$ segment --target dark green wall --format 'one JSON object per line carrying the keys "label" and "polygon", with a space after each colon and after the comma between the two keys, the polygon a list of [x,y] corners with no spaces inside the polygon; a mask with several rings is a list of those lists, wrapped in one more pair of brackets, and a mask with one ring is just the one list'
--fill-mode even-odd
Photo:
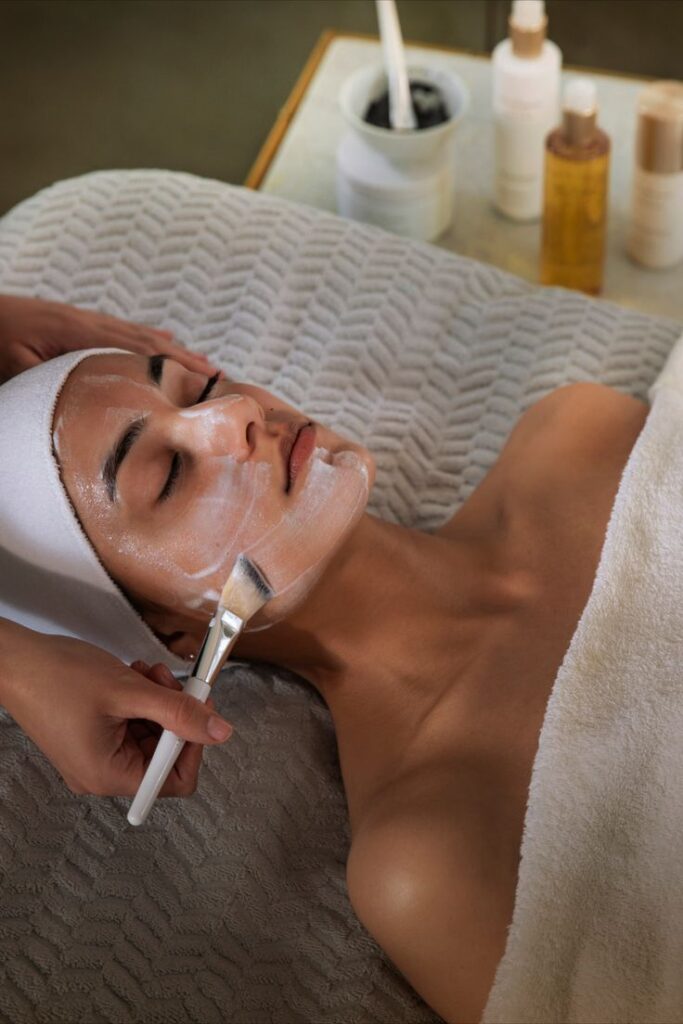
{"label": "dark green wall", "polygon": [[[316,39],[324,28],[377,32],[373,0],[6,0],[0,4],[0,93],[2,100],[0,212],[52,181],[100,168],[149,166],[179,169],[241,183]],[[552,37],[562,47],[566,62],[665,77],[681,77],[681,40],[683,36],[683,0],[547,0]],[[508,0],[398,0],[405,38],[487,51],[505,34]]]}

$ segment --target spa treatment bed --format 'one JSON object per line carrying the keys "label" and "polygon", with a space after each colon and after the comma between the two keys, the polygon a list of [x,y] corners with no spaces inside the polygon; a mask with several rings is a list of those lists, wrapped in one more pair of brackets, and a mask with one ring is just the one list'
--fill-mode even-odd
{"label": "spa treatment bed", "polygon": [[[171,329],[182,342],[210,356],[229,376],[258,384],[373,450],[378,471],[368,510],[392,521],[433,531],[454,513],[491,468],[520,413],[555,388],[579,380],[597,381],[656,404],[626,466],[592,593],[553,687],[534,767],[513,923],[484,1016],[485,1022],[681,1021],[683,1012],[679,965],[683,956],[683,810],[678,799],[683,726],[682,519],[674,506],[683,484],[683,358],[679,347],[651,392],[682,330],[681,325],[560,289],[541,289],[488,266],[303,207],[190,175],[164,171],[112,171],[60,182],[21,204],[0,221],[0,288],[6,292],[55,299]],[[420,1024],[440,1020],[403,979],[355,917],[346,893],[345,868],[350,832],[330,715],[316,691],[291,673],[235,664],[224,671],[214,701],[236,730],[229,744],[206,751],[197,794],[183,801],[159,801],[144,829],[127,826],[128,800],[75,796],[7,714],[0,710],[0,868],[0,1020],[18,1022],[143,1022],[147,1024]]]}

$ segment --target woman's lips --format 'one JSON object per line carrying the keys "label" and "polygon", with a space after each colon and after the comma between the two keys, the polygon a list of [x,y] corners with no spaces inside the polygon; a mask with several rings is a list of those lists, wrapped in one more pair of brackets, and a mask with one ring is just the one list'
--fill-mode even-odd
{"label": "woman's lips", "polygon": [[309,422],[299,430],[289,456],[288,467],[288,480],[287,491],[291,490],[301,469],[309,458],[315,447],[315,428],[313,424]]}

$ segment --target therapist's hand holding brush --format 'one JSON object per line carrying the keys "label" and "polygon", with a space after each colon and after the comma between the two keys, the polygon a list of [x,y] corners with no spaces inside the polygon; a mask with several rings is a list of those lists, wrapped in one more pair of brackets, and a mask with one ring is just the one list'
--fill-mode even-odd
{"label": "therapist's hand holding brush", "polygon": [[[202,745],[219,743],[228,738],[232,728],[214,713],[211,700],[205,704],[182,692],[181,686],[164,666],[127,665],[94,646],[73,639],[42,635],[0,618],[0,703],[49,759],[74,793],[131,796],[136,794],[163,728],[170,729],[187,741],[159,796],[186,796],[195,792],[202,755]],[[145,355],[163,354],[198,372],[215,372],[208,359],[179,345],[170,332],[62,303],[24,296],[0,295],[0,382],[46,360],[72,350],[96,347],[119,347]]]}
{"label": "therapist's hand holding brush", "polygon": [[76,639],[43,635],[0,618],[0,703],[53,764],[73,793],[106,796],[133,796],[137,791],[163,728],[169,729],[187,741],[159,796],[190,796],[196,789],[204,744],[216,744],[230,737],[232,729],[216,712],[210,699],[206,704],[182,692],[181,685],[162,664],[151,668],[139,662],[130,668],[110,654]]}

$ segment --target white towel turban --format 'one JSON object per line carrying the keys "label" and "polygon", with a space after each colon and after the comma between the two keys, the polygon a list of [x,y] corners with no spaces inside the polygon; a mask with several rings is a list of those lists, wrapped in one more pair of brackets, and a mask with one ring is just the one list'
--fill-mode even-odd
{"label": "white towel turban", "polygon": [[127,662],[138,659],[152,663],[163,660],[173,671],[187,670],[187,663],[169,652],[146,624],[103,567],[80,524],[62,483],[52,445],[52,421],[58,396],[71,371],[86,357],[120,350],[92,349],[69,353],[20,374],[0,387],[0,616],[43,633],[67,635],[89,641]]}

